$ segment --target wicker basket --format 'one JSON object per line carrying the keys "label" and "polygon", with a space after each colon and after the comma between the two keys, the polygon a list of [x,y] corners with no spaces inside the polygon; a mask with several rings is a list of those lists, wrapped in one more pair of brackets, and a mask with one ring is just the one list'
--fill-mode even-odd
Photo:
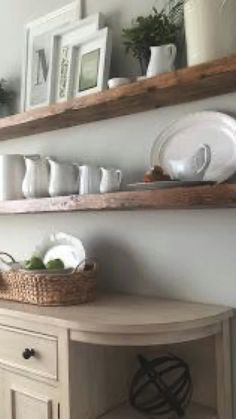
{"label": "wicker basket", "polygon": [[94,301],[96,294],[96,283],[97,263],[90,260],[83,263],[84,268],[82,269],[79,267],[70,273],[53,273],[34,271],[22,271],[24,270],[14,271],[0,272],[0,299],[9,300],[43,306],[52,306],[75,305]]}

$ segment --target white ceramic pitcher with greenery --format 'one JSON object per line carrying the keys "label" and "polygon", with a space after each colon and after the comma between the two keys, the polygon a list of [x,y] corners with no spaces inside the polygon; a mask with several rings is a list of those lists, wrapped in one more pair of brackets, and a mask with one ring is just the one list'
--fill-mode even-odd
{"label": "white ceramic pitcher with greenery", "polygon": [[190,65],[194,65],[220,58],[236,53],[236,0],[185,0],[184,4],[185,26],[187,46],[188,64]]}
{"label": "white ceramic pitcher with greenery", "polygon": [[153,46],[150,48],[151,52],[150,62],[149,63],[147,71],[147,77],[153,77],[155,76],[163,73],[172,71],[174,68],[174,64],[177,52],[177,47],[173,44],[167,44],[169,45]]}

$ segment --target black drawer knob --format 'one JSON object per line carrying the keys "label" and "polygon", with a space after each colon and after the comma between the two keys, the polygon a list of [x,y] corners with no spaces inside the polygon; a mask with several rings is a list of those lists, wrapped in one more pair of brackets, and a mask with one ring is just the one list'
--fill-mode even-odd
{"label": "black drawer knob", "polygon": [[35,351],[36,350],[27,348],[23,351],[22,355],[25,360],[29,360],[30,358],[35,356]]}

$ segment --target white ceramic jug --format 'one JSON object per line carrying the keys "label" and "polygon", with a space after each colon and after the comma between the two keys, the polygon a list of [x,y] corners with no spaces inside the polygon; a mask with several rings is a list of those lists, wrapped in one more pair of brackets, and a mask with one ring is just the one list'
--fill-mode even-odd
{"label": "white ceramic jug", "polygon": [[48,196],[49,182],[49,170],[48,163],[46,159],[39,156],[26,156],[25,159],[26,171],[22,186],[22,190],[25,198],[35,198],[46,197]]}
{"label": "white ceramic jug", "polygon": [[236,53],[236,26],[235,22],[236,18],[236,0],[187,0],[184,7],[185,27],[187,47],[188,63],[190,65],[195,65],[213,60]]}
{"label": "white ceramic jug", "polygon": [[48,158],[48,160],[50,167],[49,193],[51,197],[71,195],[78,193],[79,183],[79,168],[77,164],[64,163],[60,163],[52,159]]}
{"label": "white ceramic jug", "polygon": [[0,155],[0,201],[9,200],[15,200],[24,198],[22,191],[22,184],[25,172],[25,168],[24,157],[25,156],[17,154],[15,155]]}
{"label": "white ceramic jug", "polygon": [[120,190],[121,183],[122,179],[122,174],[121,170],[113,169],[109,169],[101,168],[102,175],[100,187],[100,191],[101,193],[105,193],[114,192]]}
{"label": "white ceramic jug", "polygon": [[82,195],[87,194],[94,194],[99,193],[100,189],[101,173],[99,168],[98,167],[85,165],[79,167],[80,179],[79,193]]}
{"label": "white ceramic jug", "polygon": [[188,158],[181,160],[177,161],[169,160],[170,170],[173,178],[182,181],[203,181],[205,173],[211,161],[211,150],[209,146],[203,143],[199,148],[194,155]]}
{"label": "white ceramic jug", "polygon": [[169,44],[167,45],[157,46],[153,46],[150,48],[151,52],[151,56],[147,71],[147,77],[153,77],[159,74],[167,72],[173,71],[175,58],[176,58],[177,50],[176,46],[173,44]]}

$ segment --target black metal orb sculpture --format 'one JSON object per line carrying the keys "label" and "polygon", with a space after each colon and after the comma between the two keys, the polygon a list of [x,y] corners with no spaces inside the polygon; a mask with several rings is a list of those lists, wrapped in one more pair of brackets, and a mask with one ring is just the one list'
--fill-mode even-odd
{"label": "black metal orb sculpture", "polygon": [[181,359],[173,355],[168,354],[156,358],[152,360],[147,360],[142,354],[138,357],[140,365],[140,369],[135,374],[132,381],[130,391],[130,403],[135,409],[147,416],[155,417],[173,414],[180,418],[184,417],[186,409],[192,397],[192,383],[190,371],[188,365]]}

